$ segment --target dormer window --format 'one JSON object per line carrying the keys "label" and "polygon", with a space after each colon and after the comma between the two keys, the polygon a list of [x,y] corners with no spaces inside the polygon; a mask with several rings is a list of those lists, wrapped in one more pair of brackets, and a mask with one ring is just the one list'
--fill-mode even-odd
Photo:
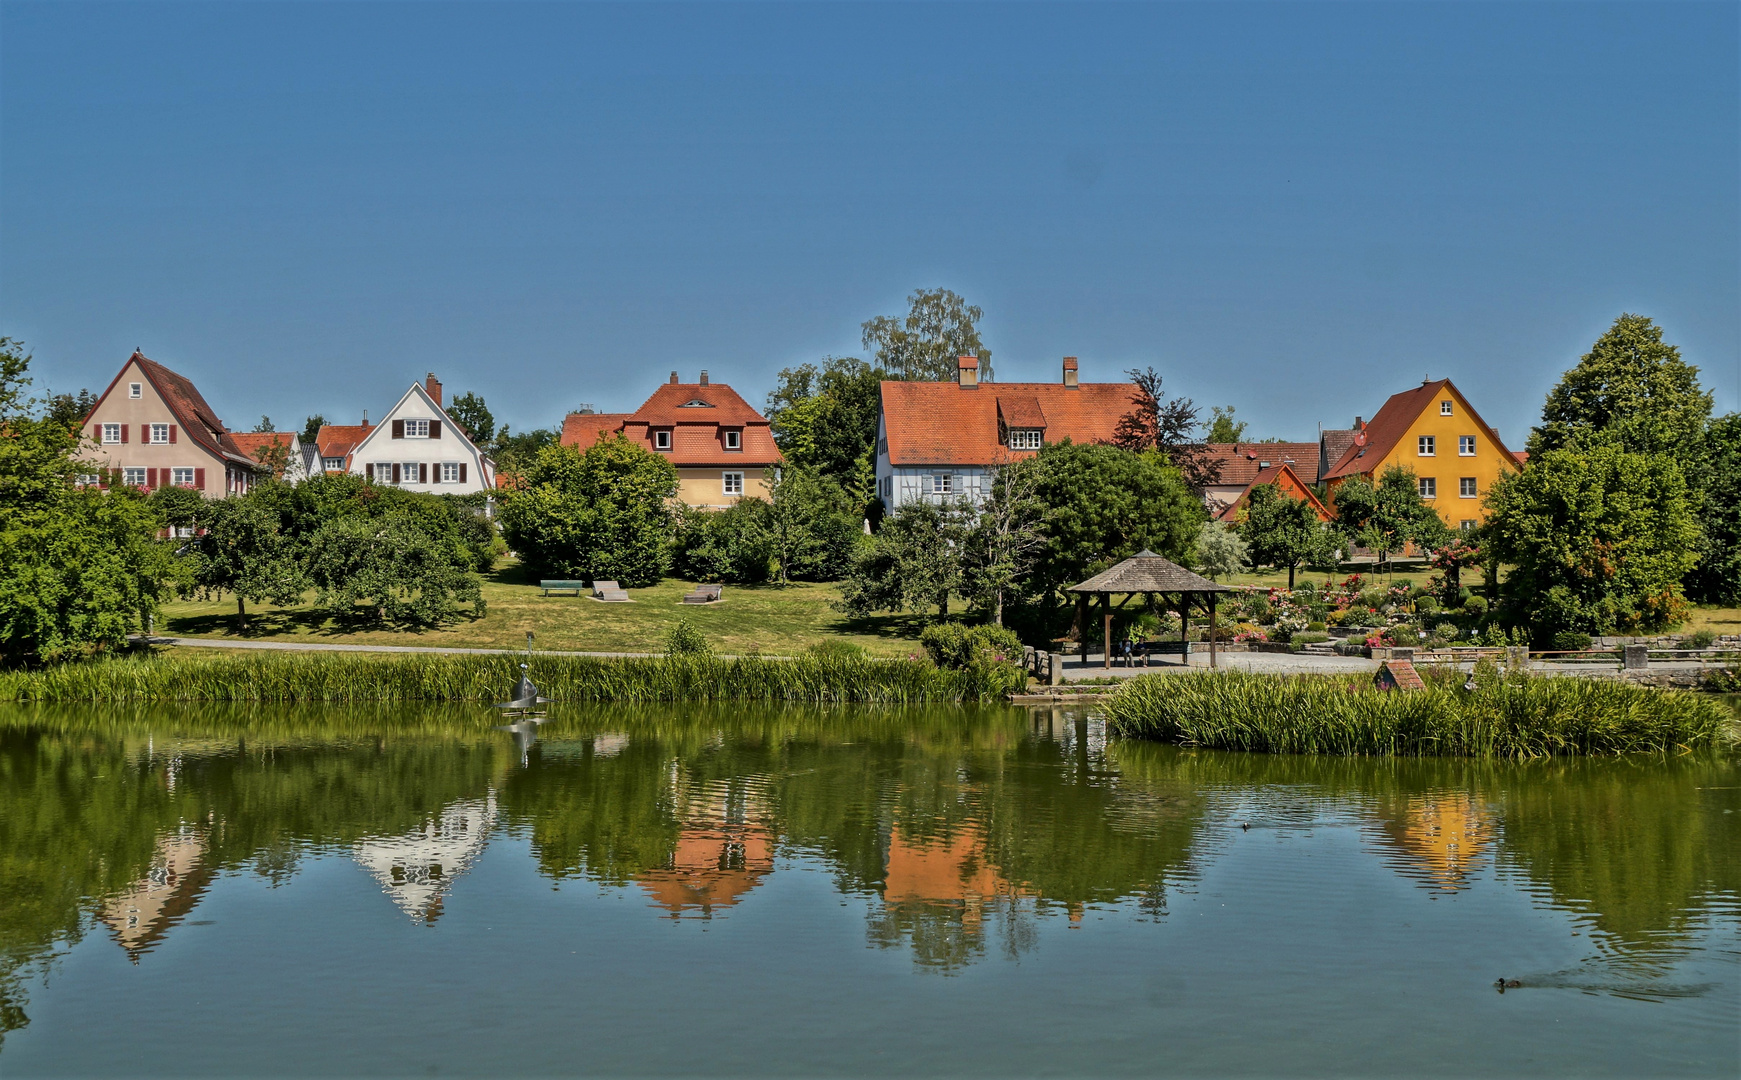
{"label": "dormer window", "polygon": [[1040,450],[1043,442],[1043,430],[1034,428],[1011,428],[1008,434],[1008,448],[1014,450]]}
{"label": "dormer window", "polygon": [[654,431],[654,449],[662,451],[669,451],[672,447],[672,433],[668,428]]}
{"label": "dormer window", "polygon": [[728,429],[723,432],[724,448],[729,451],[742,451],[742,432],[735,429]]}
{"label": "dormer window", "polygon": [[681,407],[688,408],[699,408],[714,407],[712,403],[698,399],[692,399],[684,403]]}
{"label": "dormer window", "polygon": [[137,382],[129,383],[129,398],[134,399],[138,399],[142,398],[142,384]]}

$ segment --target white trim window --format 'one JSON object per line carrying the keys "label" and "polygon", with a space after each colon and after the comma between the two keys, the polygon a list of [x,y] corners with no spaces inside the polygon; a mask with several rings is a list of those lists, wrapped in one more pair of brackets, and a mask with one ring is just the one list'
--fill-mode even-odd
{"label": "white trim window", "polygon": [[1472,457],[1476,455],[1476,437],[1473,435],[1463,435],[1458,437],[1458,448],[1459,456]]}
{"label": "white trim window", "polygon": [[420,466],[419,462],[402,462],[401,466],[402,484],[419,484]]}
{"label": "white trim window", "polygon": [[455,462],[442,462],[440,466],[439,483],[459,483],[460,465]]}
{"label": "white trim window", "polygon": [[1418,488],[1421,499],[1432,499],[1436,498],[1436,478],[1428,477],[1418,478]]}
{"label": "white trim window", "polygon": [[326,457],[322,459],[323,470],[329,472],[338,472],[343,470],[344,465],[344,461],[343,457]]}
{"label": "white trim window", "polygon": [[1008,448],[1012,450],[1038,450],[1042,448],[1043,434],[1041,429],[1010,429],[1008,439]]}
{"label": "white trim window", "polygon": [[1476,498],[1478,494],[1478,487],[1477,478],[1473,477],[1462,477],[1459,481],[1459,494],[1461,498]]}
{"label": "white trim window", "polygon": [[941,495],[953,494],[954,488],[954,475],[946,473],[940,473],[931,475],[930,490],[932,494]]}
{"label": "white trim window", "polygon": [[375,483],[384,484],[389,484],[392,480],[393,464],[385,462],[375,462],[370,467],[373,472],[373,479]]}
{"label": "white trim window", "polygon": [[742,451],[742,432],[734,429],[727,429],[723,433],[725,451]]}
{"label": "white trim window", "polygon": [[165,423],[151,423],[148,428],[148,442],[152,444],[168,444],[170,424]]}
{"label": "white trim window", "polygon": [[171,470],[171,483],[177,487],[192,487],[195,482],[195,469],[178,467]]}
{"label": "white trim window", "polygon": [[727,471],[722,473],[722,491],[725,496],[742,496],[744,492],[744,473],[740,472]]}
{"label": "white trim window", "polygon": [[407,419],[403,421],[405,438],[428,438],[430,433],[430,421],[426,419]]}
{"label": "white trim window", "polygon": [[1453,415],[1453,404],[1451,400],[1447,399],[1442,401],[1440,407],[1440,415],[1445,416],[1449,416]]}
{"label": "white trim window", "polygon": [[1478,525],[1478,521],[1474,519],[1460,519],[1459,528],[1464,531],[1469,531],[1475,529]]}
{"label": "white trim window", "polygon": [[146,469],[142,467],[127,467],[122,470],[122,483],[128,486],[143,487],[147,481]]}
{"label": "white trim window", "polygon": [[129,393],[128,395],[130,399],[142,399],[142,384],[137,382],[133,382],[129,384]]}
{"label": "white trim window", "polygon": [[1418,456],[1427,457],[1436,456],[1436,436],[1430,435],[1418,436],[1417,449]]}
{"label": "white trim window", "polygon": [[86,473],[77,475],[76,482],[82,486],[100,486],[103,478],[100,473]]}
{"label": "white trim window", "polygon": [[102,428],[102,443],[107,444],[119,444],[121,440],[121,431],[122,425],[118,423],[103,423]]}
{"label": "white trim window", "polygon": [[654,446],[655,450],[664,451],[670,451],[672,448],[672,433],[668,428],[654,431]]}

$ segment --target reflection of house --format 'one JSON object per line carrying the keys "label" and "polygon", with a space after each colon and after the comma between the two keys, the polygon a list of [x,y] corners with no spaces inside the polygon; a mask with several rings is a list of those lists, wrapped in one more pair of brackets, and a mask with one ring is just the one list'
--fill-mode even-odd
{"label": "reflection of house", "polygon": [[950,837],[926,840],[906,837],[898,824],[891,832],[883,897],[885,905],[924,904],[959,909],[964,924],[976,929],[988,902],[1027,895],[1021,887],[1006,880],[985,858],[983,835],[978,826],[965,827]]}
{"label": "reflection of house", "polygon": [[1467,878],[1479,867],[1494,839],[1494,826],[1489,812],[1467,793],[1446,791],[1411,797],[1382,815],[1379,824],[1379,840],[1391,852],[1390,864],[1401,873],[1446,892],[1467,889]]}
{"label": "reflection of house", "polygon": [[493,790],[482,800],[460,800],[446,806],[420,828],[398,836],[361,840],[353,850],[353,859],[374,875],[386,894],[413,920],[432,923],[439,917],[444,899],[454,879],[464,873],[484,848],[498,812]]}
{"label": "reflection of house", "polygon": [[148,951],[199,902],[216,871],[205,862],[206,839],[196,832],[183,831],[160,838],[148,874],[123,893],[109,899],[102,907],[99,917],[115,934],[118,942],[136,962],[139,956]]}
{"label": "reflection of house", "polygon": [[734,784],[711,790],[703,788],[699,802],[686,807],[678,840],[666,866],[644,872],[639,878],[639,885],[674,918],[689,914],[709,919],[716,909],[732,906],[772,871],[776,839],[774,831],[763,821],[750,818],[754,808],[746,791]]}

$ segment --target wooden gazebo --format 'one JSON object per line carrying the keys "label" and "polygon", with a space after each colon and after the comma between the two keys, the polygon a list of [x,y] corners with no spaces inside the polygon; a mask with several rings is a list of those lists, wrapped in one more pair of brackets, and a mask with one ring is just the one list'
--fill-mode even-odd
{"label": "wooden gazebo", "polygon": [[1149,607],[1153,607],[1157,596],[1181,615],[1181,640],[1185,650],[1189,648],[1189,615],[1193,602],[1201,605],[1210,618],[1210,667],[1217,667],[1216,628],[1216,607],[1219,594],[1230,590],[1146,549],[1067,590],[1077,595],[1076,626],[1084,662],[1088,655],[1088,615],[1091,597],[1100,596],[1103,617],[1103,658],[1105,667],[1110,668],[1112,655],[1112,595],[1121,594],[1124,598],[1117,606],[1122,609],[1134,596],[1143,595]]}

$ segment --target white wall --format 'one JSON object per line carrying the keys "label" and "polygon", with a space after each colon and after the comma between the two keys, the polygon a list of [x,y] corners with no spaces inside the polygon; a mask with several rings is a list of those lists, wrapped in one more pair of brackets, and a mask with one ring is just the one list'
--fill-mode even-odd
{"label": "white wall", "polygon": [[[492,490],[494,485],[493,469],[464,435],[429,398],[421,385],[414,385],[353,452],[350,472],[373,477],[375,465],[420,464],[427,466],[427,482],[418,482],[415,476],[405,479],[405,469],[397,486],[411,490],[443,494],[467,494]],[[438,421],[441,425],[439,438],[393,438],[394,421],[405,420]],[[442,482],[441,464],[460,464],[466,464],[466,480],[462,482]]]}

